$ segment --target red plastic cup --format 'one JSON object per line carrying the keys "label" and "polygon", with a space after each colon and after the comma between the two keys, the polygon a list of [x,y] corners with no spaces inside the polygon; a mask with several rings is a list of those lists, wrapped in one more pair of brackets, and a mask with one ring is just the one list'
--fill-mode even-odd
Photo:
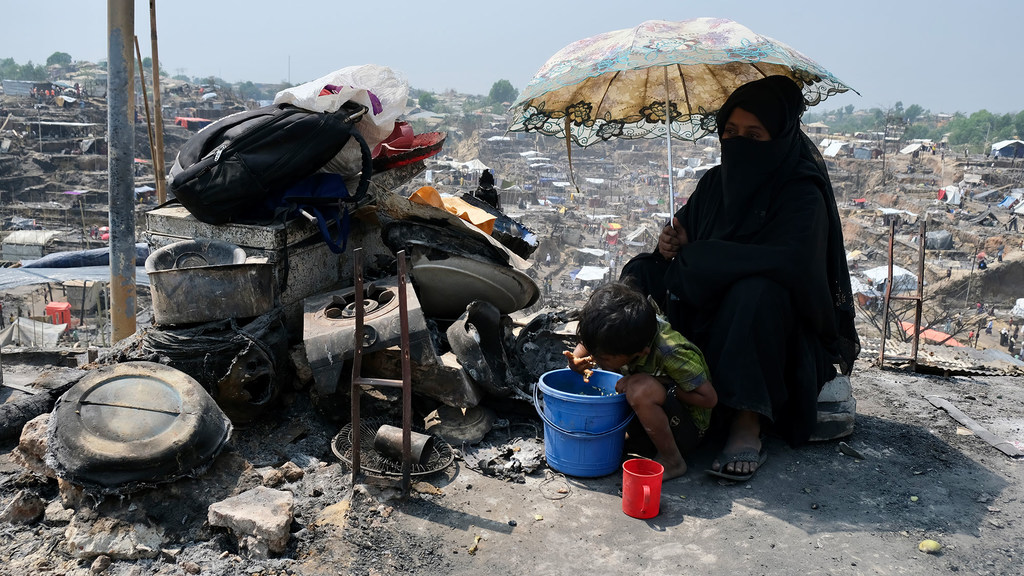
{"label": "red plastic cup", "polygon": [[646,459],[630,459],[623,463],[622,506],[624,513],[634,518],[647,519],[657,516],[659,512],[661,490],[663,478],[664,468],[660,463]]}

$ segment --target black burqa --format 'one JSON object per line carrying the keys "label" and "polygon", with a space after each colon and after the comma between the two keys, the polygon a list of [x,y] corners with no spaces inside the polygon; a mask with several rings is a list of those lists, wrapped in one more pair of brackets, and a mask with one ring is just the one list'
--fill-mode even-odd
{"label": "black burqa", "polygon": [[768,142],[741,137],[722,138],[722,164],[708,171],[685,206],[676,213],[689,238],[672,263],[660,262],[658,256],[638,257],[623,269],[623,276],[633,276],[655,294],[668,292],[664,307],[673,325],[704,350],[722,409],[759,412],[775,431],[792,444],[806,442],[816,423],[816,398],[822,384],[836,375],[835,365],[848,375],[859,349],[849,277],[838,211],[826,168],[815,146],[800,130],[799,119],[805,105],[798,86],[787,77],[773,76],[742,86],[733,93],[717,115],[720,138],[731,113],[738,107],[756,116],[772,136]]}

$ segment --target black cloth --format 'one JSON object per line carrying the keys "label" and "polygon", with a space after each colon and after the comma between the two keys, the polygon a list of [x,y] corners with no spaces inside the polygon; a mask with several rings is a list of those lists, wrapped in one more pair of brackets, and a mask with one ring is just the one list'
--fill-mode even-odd
{"label": "black cloth", "polygon": [[798,86],[783,77],[771,77],[737,89],[717,116],[720,135],[733,109],[740,107],[756,116],[771,133],[771,141],[758,141],[741,137],[722,138],[722,164],[708,171],[677,216],[689,239],[670,263],[658,262],[658,255],[630,262],[623,271],[654,292],[662,290],[655,284],[662,268],[667,297],[665,310],[673,326],[703,349],[722,408],[726,410],[752,410],[764,416],[781,436],[794,445],[807,441],[816,421],[816,397],[823,383],[835,376],[835,363],[848,375],[860,347],[854,325],[854,308],[838,212],[825,165],[813,144],[798,128],[803,105]]}
{"label": "black cloth", "polygon": [[500,210],[499,194],[496,188],[492,187],[484,187],[480,186],[474,191],[473,195],[493,207]]}

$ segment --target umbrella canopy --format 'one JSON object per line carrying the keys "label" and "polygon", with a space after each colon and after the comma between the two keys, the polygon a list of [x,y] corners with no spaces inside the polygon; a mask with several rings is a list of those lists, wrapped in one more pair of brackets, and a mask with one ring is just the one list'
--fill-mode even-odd
{"label": "umbrella canopy", "polygon": [[571,166],[571,141],[582,147],[614,138],[628,139],[666,137],[670,213],[675,213],[671,150],[671,137],[694,141],[716,130],[715,114],[738,86],[772,75],[785,75],[798,83],[808,104],[815,105],[829,96],[852,89],[821,66],[785,44],[760,35],[731,20],[718,18],[698,18],[676,22],[652,20],[633,28],[604,33],[572,43],[555,54],[541,68],[510,108],[509,131],[539,132],[566,139]]}
{"label": "umbrella canopy", "polygon": [[785,44],[760,35],[731,20],[716,18],[698,18],[676,22],[651,20],[632,28],[604,33],[572,43],[551,57],[540,69],[510,109],[509,131],[534,131],[570,139],[582,147],[613,138],[652,138],[666,135],[666,94],[669,102],[671,136],[693,141],[716,130],[714,114],[738,86],[772,75],[787,75],[801,86],[807,104],[812,105],[851,88],[815,62]]}

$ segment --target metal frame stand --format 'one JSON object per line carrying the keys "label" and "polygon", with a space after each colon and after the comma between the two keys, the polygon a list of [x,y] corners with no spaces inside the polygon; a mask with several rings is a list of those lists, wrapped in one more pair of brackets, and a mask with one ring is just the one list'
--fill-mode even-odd
{"label": "metal frame stand", "polygon": [[915,295],[909,296],[892,295],[893,273],[893,255],[895,231],[895,222],[890,223],[888,250],[888,271],[884,301],[884,315],[882,325],[882,334],[879,358],[879,365],[884,367],[886,335],[889,331],[890,301],[895,300],[903,300],[915,302],[915,316],[910,363],[912,368],[915,372],[917,368],[918,349],[920,337],[923,302],[924,269],[925,255],[925,236],[926,226],[923,218],[920,222],[918,249],[917,287]]}
{"label": "metal frame stand", "polygon": [[412,458],[411,453],[411,437],[412,415],[410,341],[407,296],[407,278],[405,254],[404,250],[397,253],[402,375],[402,380],[361,377],[362,349],[364,345],[364,302],[362,248],[358,248],[353,251],[353,261],[355,281],[355,340],[351,384],[352,483],[354,487],[360,472],[361,429],[360,404],[361,386],[402,388],[402,478],[401,487],[403,495],[408,495],[411,485]]}

